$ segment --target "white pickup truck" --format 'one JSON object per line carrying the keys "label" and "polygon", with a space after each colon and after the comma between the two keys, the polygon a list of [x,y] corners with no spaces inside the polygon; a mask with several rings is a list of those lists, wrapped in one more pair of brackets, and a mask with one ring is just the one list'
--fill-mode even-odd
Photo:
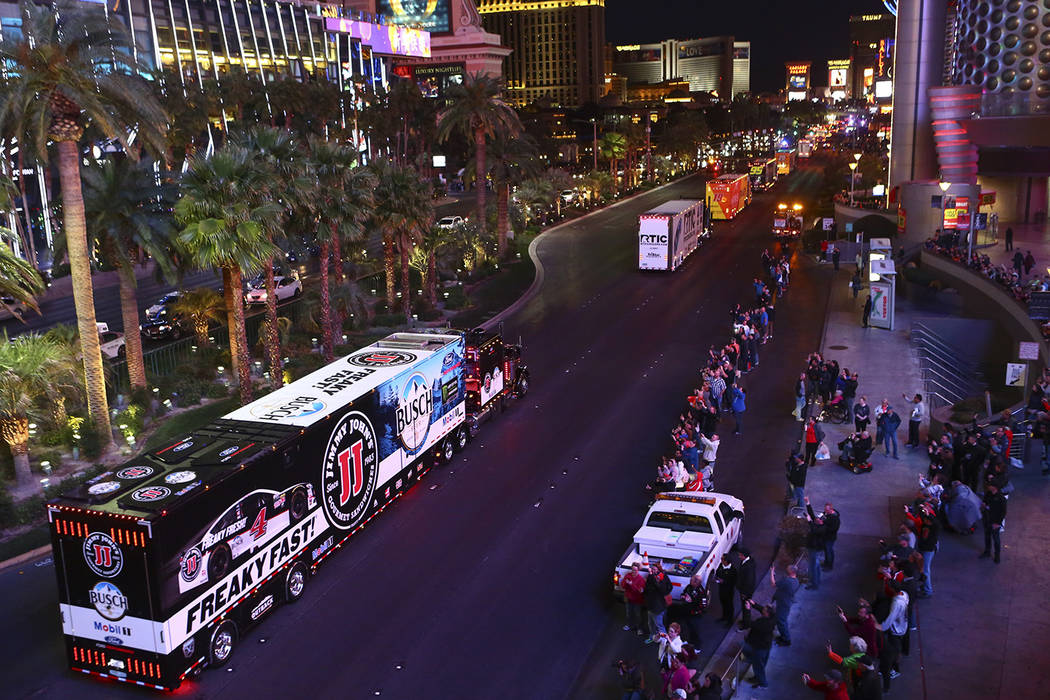
{"label": "white pickup truck", "polygon": [[708,492],[670,492],[657,495],[633,541],[616,567],[613,577],[615,593],[622,595],[620,580],[635,563],[660,563],[673,585],[672,598],[676,602],[694,574],[699,574],[706,589],[710,575],[719,565],[722,556],[741,540],[744,509],[742,501],[730,495]]}

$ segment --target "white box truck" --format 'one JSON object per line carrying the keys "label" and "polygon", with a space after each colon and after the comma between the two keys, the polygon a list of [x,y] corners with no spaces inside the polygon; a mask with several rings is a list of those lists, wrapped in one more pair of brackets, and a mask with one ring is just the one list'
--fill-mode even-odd
{"label": "white box truck", "polygon": [[694,252],[707,235],[704,229],[703,200],[670,200],[640,215],[639,224],[638,249],[639,270],[665,270],[672,271],[678,268],[690,254]]}

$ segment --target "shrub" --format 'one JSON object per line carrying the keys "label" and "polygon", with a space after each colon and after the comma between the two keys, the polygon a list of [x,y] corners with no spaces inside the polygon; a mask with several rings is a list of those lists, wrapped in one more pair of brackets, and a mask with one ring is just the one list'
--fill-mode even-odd
{"label": "shrub", "polygon": [[213,383],[209,384],[205,392],[206,397],[210,399],[217,399],[226,398],[229,394],[229,388],[220,383]]}
{"label": "shrub", "polygon": [[448,297],[444,299],[444,305],[446,309],[453,310],[457,310],[465,308],[468,304],[468,299],[462,286],[458,285],[447,290]]}
{"label": "shrub", "polygon": [[420,320],[425,321],[431,321],[439,319],[442,315],[441,311],[434,306],[429,300],[424,297],[420,297],[413,302],[412,309],[413,313],[417,315]]}
{"label": "shrub", "polygon": [[125,438],[131,435],[140,435],[144,429],[144,417],[146,412],[142,405],[138,404],[131,404],[125,409],[116,414],[112,422],[115,427],[117,427]]}
{"label": "shrub", "polygon": [[58,469],[63,464],[63,452],[51,449],[53,450],[38,450],[34,456],[36,459],[38,464],[41,464],[46,461],[48,462],[52,470]]}
{"label": "shrub", "polygon": [[372,327],[398,327],[403,325],[406,323],[404,313],[387,313],[379,314],[378,312],[372,321]]}
{"label": "shrub", "polygon": [[88,459],[95,459],[102,455],[102,445],[99,439],[94,422],[89,419],[83,422],[79,433],[81,437],[79,442],[83,458]]}

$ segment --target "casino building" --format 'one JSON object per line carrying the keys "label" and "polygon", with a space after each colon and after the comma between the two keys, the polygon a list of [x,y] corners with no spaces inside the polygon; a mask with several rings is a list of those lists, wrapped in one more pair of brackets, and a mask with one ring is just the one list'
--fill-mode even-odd
{"label": "casino building", "polygon": [[687,81],[690,92],[703,92],[712,93],[723,99],[730,99],[737,94],[750,92],[750,42],[737,42],[732,35],[685,40],[671,39],[657,43],[634,45],[609,45],[608,50],[613,73],[626,78],[629,85],[656,84],[674,80]]}

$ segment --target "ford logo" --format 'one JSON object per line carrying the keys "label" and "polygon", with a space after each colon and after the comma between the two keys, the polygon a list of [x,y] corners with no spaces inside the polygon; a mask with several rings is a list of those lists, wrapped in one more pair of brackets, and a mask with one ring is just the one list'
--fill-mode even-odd
{"label": "ford logo", "polygon": [[120,645],[124,645],[124,641],[120,638],[115,636],[105,636],[104,641],[111,644]]}

